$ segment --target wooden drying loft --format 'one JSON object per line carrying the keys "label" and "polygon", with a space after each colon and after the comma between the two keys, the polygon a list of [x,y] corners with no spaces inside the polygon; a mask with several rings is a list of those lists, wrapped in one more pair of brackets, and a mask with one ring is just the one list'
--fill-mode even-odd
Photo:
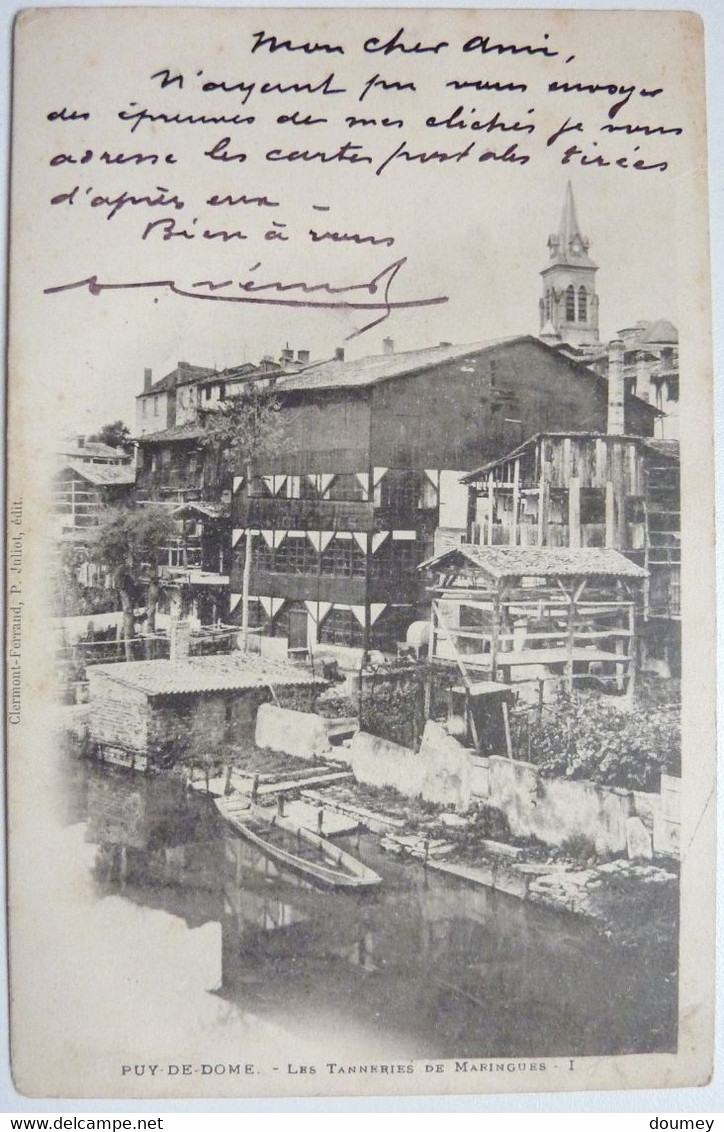
{"label": "wooden drying loft", "polygon": [[512,685],[548,677],[563,678],[570,688],[577,680],[593,677],[616,692],[632,696],[635,676],[636,607],[647,572],[616,551],[602,548],[555,548],[483,547],[464,544],[422,564],[421,568],[439,577],[431,589],[430,639],[429,654],[433,666],[457,667],[468,695],[482,681]]}

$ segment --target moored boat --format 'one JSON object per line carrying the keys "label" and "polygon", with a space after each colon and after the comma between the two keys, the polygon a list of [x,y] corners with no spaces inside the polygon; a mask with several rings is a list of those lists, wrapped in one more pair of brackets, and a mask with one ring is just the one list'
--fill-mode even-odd
{"label": "moored boat", "polygon": [[373,887],[381,883],[381,877],[364,863],[321,836],[276,814],[267,816],[260,807],[251,806],[245,799],[238,799],[233,796],[225,798],[215,798],[215,805],[226,821],[243,837],[253,844],[268,857],[289,869],[329,888],[360,889]]}

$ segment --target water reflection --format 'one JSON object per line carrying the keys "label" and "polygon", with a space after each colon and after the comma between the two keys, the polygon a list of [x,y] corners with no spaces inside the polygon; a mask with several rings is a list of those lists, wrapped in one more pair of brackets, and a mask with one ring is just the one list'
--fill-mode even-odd
{"label": "water reflection", "polygon": [[673,956],[628,954],[580,922],[484,889],[467,886],[385,857],[372,836],[350,837],[348,847],[384,877],[381,888],[363,893],[320,891],[268,859],[252,845],[230,834],[210,800],[186,793],[183,783],[171,777],[146,778],[86,765],[75,781],[74,814],[85,816],[85,840],[95,845],[94,881],[98,895],[116,895],[140,908],[160,910],[183,919],[189,929],[215,923],[206,946],[220,949],[220,979],[216,993],[295,1037],[311,1032],[338,1051],[343,1040],[406,1057],[550,1056],[638,1052],[675,1049],[675,983],[671,975]]}

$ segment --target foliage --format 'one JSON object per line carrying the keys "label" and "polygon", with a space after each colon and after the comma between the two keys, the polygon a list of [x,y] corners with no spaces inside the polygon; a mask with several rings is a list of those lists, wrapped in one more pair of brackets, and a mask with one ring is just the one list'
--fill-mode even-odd
{"label": "foliage", "polygon": [[159,569],[164,549],[177,533],[176,524],[168,509],[159,504],[149,504],[144,506],[122,506],[107,509],[94,531],[90,551],[93,558],[107,570],[118,595],[123,613],[123,635],[126,642],[127,659],[132,659],[130,640],[134,635],[134,606],[145,599],[148,633],[154,633],[156,611],[159,595]]}
{"label": "foliage", "polygon": [[360,725],[363,730],[382,738],[416,750],[419,746],[424,726],[424,684],[425,672],[423,668],[397,668],[391,666],[364,674],[360,701]]}
{"label": "foliage", "polygon": [[561,845],[561,849],[564,856],[576,862],[584,863],[596,857],[596,848],[595,844],[591,838],[584,834],[578,833],[574,833],[564,839]]}
{"label": "foliage", "polygon": [[653,791],[659,790],[661,772],[680,774],[680,707],[675,703],[636,706],[630,711],[621,710],[611,699],[593,694],[571,693],[566,690],[559,693],[558,700],[553,709],[545,709],[540,724],[529,717],[530,737],[530,759],[544,776],[591,780],[608,786]]}
{"label": "foliage", "polygon": [[132,450],[132,444],[131,433],[129,429],[122,420],[119,419],[103,426],[99,431],[88,438],[91,442],[100,442],[114,448],[118,448],[128,451]]}
{"label": "foliage", "polygon": [[93,533],[90,552],[94,559],[106,567],[114,577],[118,586],[127,577],[132,585],[143,584],[158,577],[158,569],[162,551],[177,534],[175,522],[167,508],[159,504],[149,504],[144,506],[121,506],[107,509]]}
{"label": "foliage", "polygon": [[219,401],[214,407],[198,409],[198,418],[203,430],[201,445],[216,462],[218,478],[236,469],[248,469],[260,458],[275,454],[280,449],[284,434],[280,409],[282,404],[272,393],[251,383],[242,394]]}

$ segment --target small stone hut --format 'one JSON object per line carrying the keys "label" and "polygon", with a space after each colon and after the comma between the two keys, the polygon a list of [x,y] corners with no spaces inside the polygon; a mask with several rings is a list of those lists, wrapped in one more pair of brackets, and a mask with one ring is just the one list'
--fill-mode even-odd
{"label": "small stone hut", "polygon": [[308,671],[291,664],[242,653],[191,658],[180,661],[155,660],[99,665],[89,670],[90,700],[90,736],[97,753],[106,760],[140,769],[172,766],[190,750],[204,755],[218,751],[222,762],[224,748],[253,741],[257,710],[261,703],[274,701],[283,706],[310,712],[315,694],[326,684]]}

